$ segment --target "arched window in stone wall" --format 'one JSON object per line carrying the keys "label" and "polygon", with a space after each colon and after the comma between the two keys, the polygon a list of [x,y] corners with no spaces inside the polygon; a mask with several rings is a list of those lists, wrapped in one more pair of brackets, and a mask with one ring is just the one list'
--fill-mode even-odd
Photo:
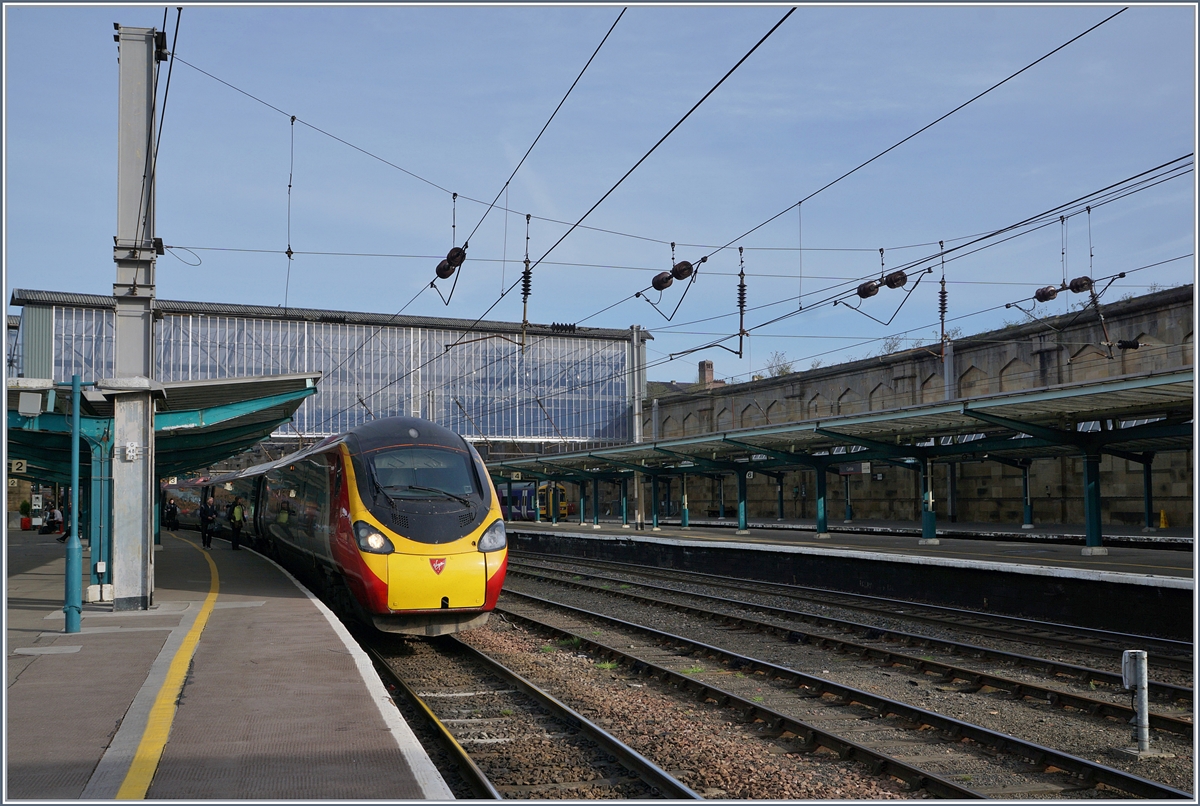
{"label": "arched window in stone wall", "polygon": [[693,412],[689,412],[684,416],[682,425],[683,429],[683,437],[692,436],[700,433],[699,420],[698,416]]}
{"label": "arched window in stone wall", "polygon": [[861,395],[852,389],[847,389],[838,397],[838,415],[846,415],[862,413],[865,409],[864,402]]}
{"label": "arched window in stone wall", "polygon": [[945,391],[942,376],[935,373],[927,376],[921,384],[921,403],[934,403],[943,401],[945,398]]}
{"label": "arched window in stone wall", "polygon": [[1185,366],[1191,366],[1194,361],[1194,333],[1190,332],[1183,338],[1182,349],[1182,364]]}
{"label": "arched window in stone wall", "polygon": [[889,409],[896,407],[895,393],[891,386],[880,383],[869,393],[869,410],[874,411]]}
{"label": "arched window in stone wall", "polygon": [[988,394],[992,392],[990,380],[985,372],[972,364],[959,378],[958,394],[963,398],[976,397]]}
{"label": "arched window in stone wall", "polygon": [[665,439],[672,439],[682,437],[682,429],[680,423],[673,416],[669,415],[663,420],[660,434],[660,438]]}
{"label": "arched window in stone wall", "polygon": [[752,402],[743,408],[740,413],[740,427],[745,428],[765,424],[765,420],[756,402]]}
{"label": "arched window in stone wall", "polygon": [[1141,332],[1137,337],[1139,348],[1135,350],[1116,351],[1120,361],[1121,374],[1165,370],[1171,366],[1171,347],[1157,338]]}
{"label": "arched window in stone wall", "polygon": [[774,400],[767,404],[765,408],[766,420],[768,424],[775,425],[783,423],[786,419],[785,414],[785,406],[780,400]]}
{"label": "arched window in stone wall", "polygon": [[732,419],[732,412],[729,408],[725,407],[718,412],[716,419],[716,430],[720,432],[732,430],[733,426]]}
{"label": "arched window in stone wall", "polygon": [[833,404],[818,392],[810,397],[807,406],[807,419],[817,419],[832,416],[833,412]]}
{"label": "arched window in stone wall", "polygon": [[1037,385],[1036,375],[1031,365],[1019,358],[1014,358],[1003,367],[999,374],[999,392],[1009,392],[1032,388]]}
{"label": "arched window in stone wall", "polygon": [[1073,354],[1070,360],[1070,381],[1075,382],[1104,379],[1114,373],[1112,365],[1114,362],[1109,359],[1107,353],[1094,345],[1087,345]]}

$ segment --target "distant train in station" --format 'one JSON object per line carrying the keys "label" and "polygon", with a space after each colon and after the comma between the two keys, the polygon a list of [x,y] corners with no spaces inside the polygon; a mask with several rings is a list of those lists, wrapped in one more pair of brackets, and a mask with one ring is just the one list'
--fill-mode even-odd
{"label": "distant train in station", "polygon": [[417,418],[397,417],[373,420],[283,458],[226,475],[164,487],[162,501],[175,500],[180,527],[198,529],[201,501],[214,497],[218,516],[214,534],[229,534],[232,503],[240,497],[247,513],[243,539],[284,566],[337,610],[383,631],[428,636],[450,633],[483,625],[496,605],[507,569],[507,537],[499,498],[478,452],[459,435],[434,423]]}
{"label": "distant train in station", "polygon": [[[509,520],[534,520],[538,519],[549,520],[551,510],[550,503],[551,485],[547,482],[520,481],[512,483],[512,501],[508,501],[508,484],[501,484],[498,489],[502,510]],[[556,482],[559,518],[565,519],[575,512],[575,506],[568,501],[566,485]],[[535,500],[538,514],[535,518]]]}

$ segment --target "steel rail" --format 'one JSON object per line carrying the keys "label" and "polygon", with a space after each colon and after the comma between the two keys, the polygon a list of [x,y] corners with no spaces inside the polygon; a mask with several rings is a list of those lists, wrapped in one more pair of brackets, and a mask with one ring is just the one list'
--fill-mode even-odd
{"label": "steel rail", "polygon": [[[927,725],[956,740],[967,739],[1002,752],[1020,756],[1038,766],[1053,766],[1070,774],[1086,785],[1102,784],[1139,797],[1163,799],[1194,799],[1190,793],[1047,747],[1015,738],[977,725],[791,669],[737,653],[699,641],[539,597],[506,589],[505,594],[615,625],[619,628],[638,632],[691,651],[700,650],[729,664],[785,680],[818,696],[829,694],[846,703],[857,703],[878,712],[882,716],[894,715],[920,725]],[[509,608],[497,606],[507,614],[516,615]]]}
{"label": "steel rail", "polygon": [[[986,685],[1017,693],[1022,689],[1039,692],[1058,705],[1068,705],[1090,713],[1129,718],[1133,716],[1132,708],[969,669],[874,648],[832,636],[815,634],[756,620],[617,590],[587,585],[577,580],[552,578],[555,582],[616,596],[652,602],[659,605],[733,621],[759,629],[775,632],[802,643],[830,644],[851,652],[926,671],[935,671],[973,682],[983,680]],[[1122,675],[1092,668],[954,641],[781,608],[769,605],[681,590],[645,582],[629,583],[623,579],[596,574],[587,574],[591,578],[636,585],[661,592],[713,601],[730,606],[762,611],[784,618],[794,618],[824,626],[857,631],[892,639],[907,645],[917,644],[954,654],[972,655],[1038,669],[1056,676],[1065,676],[1083,684],[1093,680],[1123,689]],[[1187,687],[1149,680],[1149,690],[1152,695],[1174,700],[1193,701],[1193,690]],[[1151,726],[1190,736],[1195,728],[1191,722],[1167,716],[1151,714]],[[509,573],[515,576],[539,576],[522,570],[523,565],[509,563]],[[568,570],[539,568],[539,573],[571,574]]]}
{"label": "steel rail", "polygon": [[[1120,657],[1123,650],[1119,645],[1135,643],[1146,648],[1158,648],[1159,652],[1150,655],[1150,664],[1186,671],[1193,669],[1193,648],[1191,643],[1169,639],[1037,621],[1020,617],[974,611],[931,604],[828,589],[744,579],[739,581],[792,598],[895,616],[897,607],[905,607],[904,618],[945,627],[956,627],[1011,640],[1027,642],[1031,640],[1041,644]],[[665,570],[678,576],[704,580],[708,584],[729,588],[745,589],[726,577],[702,572],[667,569],[648,569],[643,565],[615,561],[573,557],[569,560],[628,570],[633,573],[660,577]],[[531,552],[510,552],[510,563],[514,554],[562,562],[562,557]],[[1081,636],[1082,640],[1018,631],[1048,630]],[[980,621],[1012,625],[1017,631],[991,626]],[[940,617],[910,612],[920,610],[945,615]],[[843,601],[830,600],[854,600],[862,604],[849,604]],[[1097,645],[1096,641],[1108,642],[1111,646]]]}
{"label": "steel rail", "polygon": [[385,676],[388,682],[392,683],[421,714],[427,723],[434,731],[439,743],[448,753],[458,768],[459,772],[477,799],[501,800],[503,797],[446,726],[434,713],[425,702],[391,667],[383,656],[374,648],[366,645],[365,649],[374,661],[378,671]]}
{"label": "steel rail", "polygon": [[497,661],[453,636],[444,636],[441,640],[453,644],[455,648],[472,659],[486,666],[495,674],[516,686],[541,704],[557,718],[580,729],[649,785],[655,788],[668,799],[702,800],[701,796],[653,762],[596,724],[520,675]]}

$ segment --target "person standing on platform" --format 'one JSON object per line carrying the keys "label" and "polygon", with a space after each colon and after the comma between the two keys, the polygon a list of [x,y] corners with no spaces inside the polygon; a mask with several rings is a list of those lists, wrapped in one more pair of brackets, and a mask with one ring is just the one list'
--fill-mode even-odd
{"label": "person standing on platform", "polygon": [[212,527],[217,515],[214,498],[210,497],[199,509],[200,528],[203,548],[211,550],[212,533]]}
{"label": "person standing on platform", "polygon": [[232,508],[230,520],[232,533],[232,550],[239,550],[240,534],[245,521],[245,507],[240,497],[236,497]]}
{"label": "person standing on platform", "polygon": [[173,498],[169,500],[164,513],[164,522],[167,529],[175,530],[178,529],[178,519],[179,509]]}

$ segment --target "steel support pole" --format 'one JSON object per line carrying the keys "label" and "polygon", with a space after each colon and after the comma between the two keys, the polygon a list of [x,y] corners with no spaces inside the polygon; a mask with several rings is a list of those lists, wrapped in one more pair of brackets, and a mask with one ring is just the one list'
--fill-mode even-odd
{"label": "steel support pole", "polygon": [[672,482],[670,477],[664,478],[665,490],[665,495],[663,500],[664,506],[664,517],[670,518],[672,514],[671,500],[672,486]]}
{"label": "steel support pole", "polygon": [[826,539],[830,537],[827,524],[827,476],[825,466],[815,467],[816,522],[816,539]]}
{"label": "steel support pole", "polygon": [[620,484],[620,505],[622,525],[623,528],[628,528],[629,524],[628,511],[628,479],[622,478]]}
{"label": "steel support pole", "polygon": [[[539,485],[535,480],[532,495],[533,500],[534,522],[541,522],[541,496],[539,496]],[[548,483],[544,497],[548,500],[550,493],[550,488]]]}
{"label": "steel support pole", "polygon": [[736,471],[738,494],[738,525],[737,534],[748,534],[747,521],[747,486],[746,471]]}
{"label": "steel support pole", "polygon": [[593,478],[592,483],[592,516],[593,528],[599,529],[600,489],[600,482],[599,478]]}
{"label": "steel support pole", "polygon": [[[89,444],[91,459],[91,476],[88,531],[91,554],[91,585],[112,584],[111,555],[111,468],[112,462],[110,441],[105,440]],[[100,596],[105,600],[109,597]]]}
{"label": "steel support pole", "polygon": [[1152,465],[1154,454],[1148,453],[1142,465],[1143,469],[1143,493],[1144,503],[1145,525],[1143,531],[1150,532],[1157,531],[1153,518],[1152,473]]}
{"label": "steel support pole", "polygon": [[658,516],[659,502],[658,475],[656,474],[651,477],[651,507],[652,531],[660,531]]}
{"label": "steel support pole", "polygon": [[579,500],[579,525],[581,526],[585,523],[586,509],[586,489],[584,481],[578,482]]}
{"label": "steel support pole", "polygon": [[557,525],[559,512],[558,483],[552,480],[549,483],[550,488],[549,493],[549,500],[551,519],[552,525]]}
{"label": "steel support pole", "polygon": [[72,376],[71,401],[72,410],[71,431],[71,512],[69,537],[66,542],[66,557],[64,607],[66,633],[79,633],[82,607],[82,546],[79,538],[78,521],[79,504],[80,418],[81,376],[76,374]]}
{"label": "steel support pole", "polygon": [[1035,527],[1032,520],[1032,507],[1030,491],[1030,465],[1025,463],[1022,467],[1023,513],[1024,517],[1023,529],[1031,529]]}
{"label": "steel support pole", "polygon": [[689,513],[687,493],[687,474],[682,474],[681,479],[681,528],[686,529],[690,529],[689,520]]}
{"label": "steel support pole", "polygon": [[507,513],[506,518],[509,522],[513,521],[513,487],[511,479],[507,481],[507,508],[506,506]]}
{"label": "steel support pole", "polygon": [[724,483],[724,475],[719,475],[717,480],[718,486],[719,508],[719,518],[723,520],[725,517]]}
{"label": "steel support pole", "polygon": [[1107,554],[1107,549],[1103,546],[1101,522],[1100,454],[1087,454],[1084,458],[1084,508],[1086,544],[1082,554],[1089,555],[1100,555]]}
{"label": "steel support pole", "polygon": [[844,487],[844,496],[845,510],[844,523],[848,524],[853,522],[853,511],[850,493],[850,475],[843,475]]}
{"label": "steel support pole", "polygon": [[782,521],[784,518],[784,494],[783,490],[784,480],[784,476],[782,473],[777,480],[778,513],[777,521]]}
{"label": "steel support pole", "polygon": [[930,460],[926,460],[921,467],[922,495],[922,537],[918,543],[922,545],[936,545],[940,543],[936,534],[936,511],[934,505],[933,490],[932,467]]}

